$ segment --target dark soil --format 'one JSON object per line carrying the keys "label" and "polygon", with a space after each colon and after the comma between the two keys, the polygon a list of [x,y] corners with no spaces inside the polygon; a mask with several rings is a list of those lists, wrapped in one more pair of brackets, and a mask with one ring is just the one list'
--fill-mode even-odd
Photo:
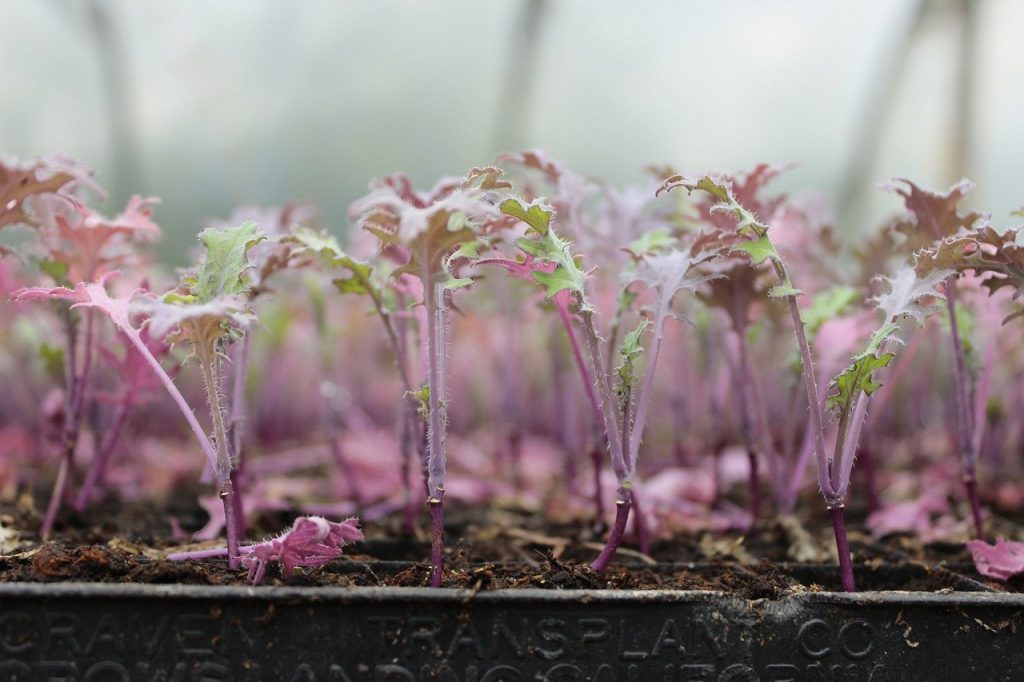
{"label": "dark soil", "polygon": [[[552,589],[663,589],[721,591],[751,599],[774,598],[801,591],[839,590],[839,580],[829,528],[794,519],[766,521],[758,531],[748,534],[681,534],[655,544],[649,558],[639,554],[628,542],[610,569],[599,575],[589,569],[602,537],[583,521],[556,523],[522,508],[463,509],[453,504],[448,514],[449,551],[443,585],[478,590],[531,588]],[[229,571],[223,558],[175,563],[162,558],[167,551],[196,546],[173,536],[174,524],[193,532],[205,522],[205,515],[186,494],[161,506],[109,500],[83,518],[67,510],[50,542],[40,543],[35,535],[40,512],[29,497],[0,505],[0,526],[20,532],[18,545],[0,558],[0,582],[82,581],[115,583],[247,585],[245,571]],[[859,590],[967,591],[1024,591],[1024,579],[1001,584],[978,576],[962,544],[924,544],[909,536],[892,536],[879,543],[853,529],[850,536]],[[403,531],[400,519],[391,518],[366,525],[366,540],[346,549],[345,556],[321,568],[300,570],[287,581],[272,566],[264,583],[300,586],[425,586],[429,580],[428,543]],[[290,526],[292,514],[272,514],[257,519],[247,537],[260,539]]]}

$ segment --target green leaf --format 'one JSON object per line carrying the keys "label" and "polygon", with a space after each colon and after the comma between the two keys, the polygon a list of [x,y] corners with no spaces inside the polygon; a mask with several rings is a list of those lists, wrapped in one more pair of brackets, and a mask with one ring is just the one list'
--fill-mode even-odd
{"label": "green leaf", "polygon": [[417,403],[417,413],[426,421],[429,417],[429,400],[430,392],[428,384],[425,384],[417,390],[407,391],[404,396],[413,400]]}
{"label": "green leaf", "polygon": [[39,347],[39,355],[43,362],[45,371],[52,379],[60,381],[64,379],[65,371],[65,352],[63,348],[59,346],[52,346],[44,341]]}
{"label": "green leaf", "polygon": [[637,381],[635,362],[643,349],[640,343],[643,334],[651,323],[649,319],[643,319],[634,330],[625,335],[618,349],[622,362],[616,369],[616,379],[614,390],[618,395],[623,396],[627,395]]}
{"label": "green leaf", "polygon": [[348,277],[340,277],[332,279],[332,283],[340,293],[360,295],[364,294],[379,295],[379,289],[373,281],[373,267],[368,263],[352,257],[343,250],[335,237],[327,232],[306,227],[301,227],[292,234],[280,238],[282,244],[292,245],[296,254],[307,253],[316,257],[325,268],[345,268],[351,273]]}
{"label": "green leaf", "polygon": [[634,259],[638,259],[648,254],[651,254],[671,248],[676,244],[677,240],[672,236],[667,228],[659,228],[647,232],[637,239],[631,242],[625,249]]}
{"label": "green leaf", "polygon": [[759,265],[767,259],[771,259],[778,260],[780,255],[766,233],[757,239],[742,241],[732,247],[730,252],[741,252],[745,254],[750,258],[752,265]]}
{"label": "green leaf", "polygon": [[461,258],[472,261],[480,258],[480,252],[481,248],[486,247],[487,243],[481,239],[476,239],[462,244],[449,256],[445,259],[444,268],[448,280],[445,284],[446,289],[453,290],[468,286],[473,283],[473,279],[468,277],[458,278],[454,276],[452,263],[456,260]]}
{"label": "green leaf", "polygon": [[810,306],[801,312],[808,336],[813,338],[825,323],[831,319],[847,313],[859,296],[857,290],[849,286],[837,285],[826,289],[820,292],[812,298]]}
{"label": "green leaf", "polygon": [[582,300],[584,295],[585,275],[571,251],[571,244],[560,238],[554,230],[549,229],[543,235],[535,239],[522,238],[516,241],[516,246],[526,253],[544,261],[556,263],[555,272],[533,272],[533,278],[546,288],[546,298],[550,298],[561,291],[568,290],[578,294]]}
{"label": "green leaf", "polygon": [[208,228],[199,234],[199,238],[205,249],[205,255],[196,276],[195,296],[200,303],[206,303],[222,295],[243,294],[247,288],[242,275],[249,266],[247,255],[248,250],[265,239],[266,235],[259,232],[255,222],[248,222],[233,228]]}
{"label": "green leaf", "polygon": [[785,282],[776,286],[769,290],[768,296],[772,298],[781,298],[791,296],[801,296],[804,292],[794,287],[788,277]]}
{"label": "green leaf", "polygon": [[854,358],[852,364],[830,382],[829,389],[836,392],[827,398],[826,408],[832,411],[838,416],[845,414],[853,404],[856,396],[861,391],[868,395],[872,394],[883,385],[873,377],[874,372],[887,366],[895,355],[891,353],[886,353],[879,356],[872,353],[862,353]]}
{"label": "green leaf", "polygon": [[521,220],[542,236],[547,234],[553,212],[534,202],[528,208],[513,198],[508,198],[500,204],[501,212]]}
{"label": "green leaf", "polygon": [[42,271],[53,279],[58,285],[65,286],[71,286],[68,276],[68,272],[69,268],[67,263],[44,258],[39,261],[39,266]]}

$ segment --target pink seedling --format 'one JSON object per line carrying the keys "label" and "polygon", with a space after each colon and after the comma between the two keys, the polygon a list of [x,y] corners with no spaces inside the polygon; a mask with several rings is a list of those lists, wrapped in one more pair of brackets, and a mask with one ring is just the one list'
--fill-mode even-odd
{"label": "pink seedling", "polygon": [[[241,562],[248,570],[248,579],[254,584],[260,584],[265,576],[268,565],[275,562],[280,564],[282,575],[289,579],[297,568],[310,568],[324,565],[340,557],[345,546],[363,539],[358,520],[353,517],[341,522],[332,522],[320,516],[305,516],[296,518],[291,528],[280,535],[262,542],[239,547]],[[228,555],[227,548],[170,553],[166,558],[172,561],[195,560]]]}
{"label": "pink seedling", "polygon": [[453,276],[452,265],[458,258],[477,257],[482,238],[509,223],[495,205],[500,193],[511,186],[501,179],[499,169],[472,169],[461,184],[449,184],[444,191],[435,192],[429,204],[407,186],[384,181],[373,182],[369,194],[352,205],[350,212],[362,227],[376,236],[383,248],[396,255],[402,263],[392,276],[412,275],[422,282],[426,328],[420,330],[422,340],[425,334],[427,354],[427,383],[423,392],[427,422],[427,498],[431,519],[431,586],[440,587],[443,569],[445,448],[447,430],[449,298],[451,290],[468,286],[473,280]]}
{"label": "pink seedling", "polygon": [[1002,538],[998,538],[995,544],[990,544],[983,540],[972,540],[967,542],[967,547],[971,553],[978,571],[983,575],[1003,581],[1007,580],[1024,572],[1024,542],[1007,541]]}

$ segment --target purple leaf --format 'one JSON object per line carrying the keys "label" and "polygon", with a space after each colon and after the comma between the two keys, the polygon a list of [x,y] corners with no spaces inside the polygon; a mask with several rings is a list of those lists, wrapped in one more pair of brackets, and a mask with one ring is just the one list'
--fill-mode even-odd
{"label": "purple leaf", "polygon": [[358,519],[353,517],[339,523],[330,521],[318,516],[297,517],[290,529],[278,537],[241,549],[245,554],[242,560],[249,570],[249,580],[254,584],[260,583],[264,577],[268,562],[280,562],[284,577],[290,577],[296,567],[313,567],[323,565],[339,557],[344,546],[363,539],[363,534],[358,525]]}
{"label": "purple leaf", "polygon": [[972,555],[978,572],[985,576],[1004,581],[1024,571],[1024,542],[1009,541],[999,538],[993,546],[983,540],[969,540],[966,545]]}

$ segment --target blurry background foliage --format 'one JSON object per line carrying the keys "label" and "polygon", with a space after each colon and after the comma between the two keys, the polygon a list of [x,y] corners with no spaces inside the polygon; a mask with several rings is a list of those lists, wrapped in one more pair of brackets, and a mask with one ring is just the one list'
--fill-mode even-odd
{"label": "blurry background foliage", "polygon": [[164,198],[155,216],[166,232],[160,251],[169,263],[180,263],[205,219],[228,216],[236,205],[312,200],[319,206],[326,225],[340,234],[346,229],[345,209],[372,177],[402,169],[421,185],[490,162],[499,151],[541,146],[579,172],[623,184],[640,179],[646,165],[670,163],[685,171],[745,169],[760,161],[799,163],[780,185],[805,187],[823,196],[845,236],[869,228],[899,205],[871,185],[898,175],[939,190],[965,174],[977,183],[971,205],[993,210],[1000,222],[1024,203],[1024,124],[1024,41],[1024,3],[1017,0],[873,0],[845,3],[810,0],[734,0],[712,3],[678,0],[390,0],[216,0],[7,0],[0,4],[0,152],[25,158],[62,151],[88,162],[112,193],[106,209],[115,213],[132,192]]}

